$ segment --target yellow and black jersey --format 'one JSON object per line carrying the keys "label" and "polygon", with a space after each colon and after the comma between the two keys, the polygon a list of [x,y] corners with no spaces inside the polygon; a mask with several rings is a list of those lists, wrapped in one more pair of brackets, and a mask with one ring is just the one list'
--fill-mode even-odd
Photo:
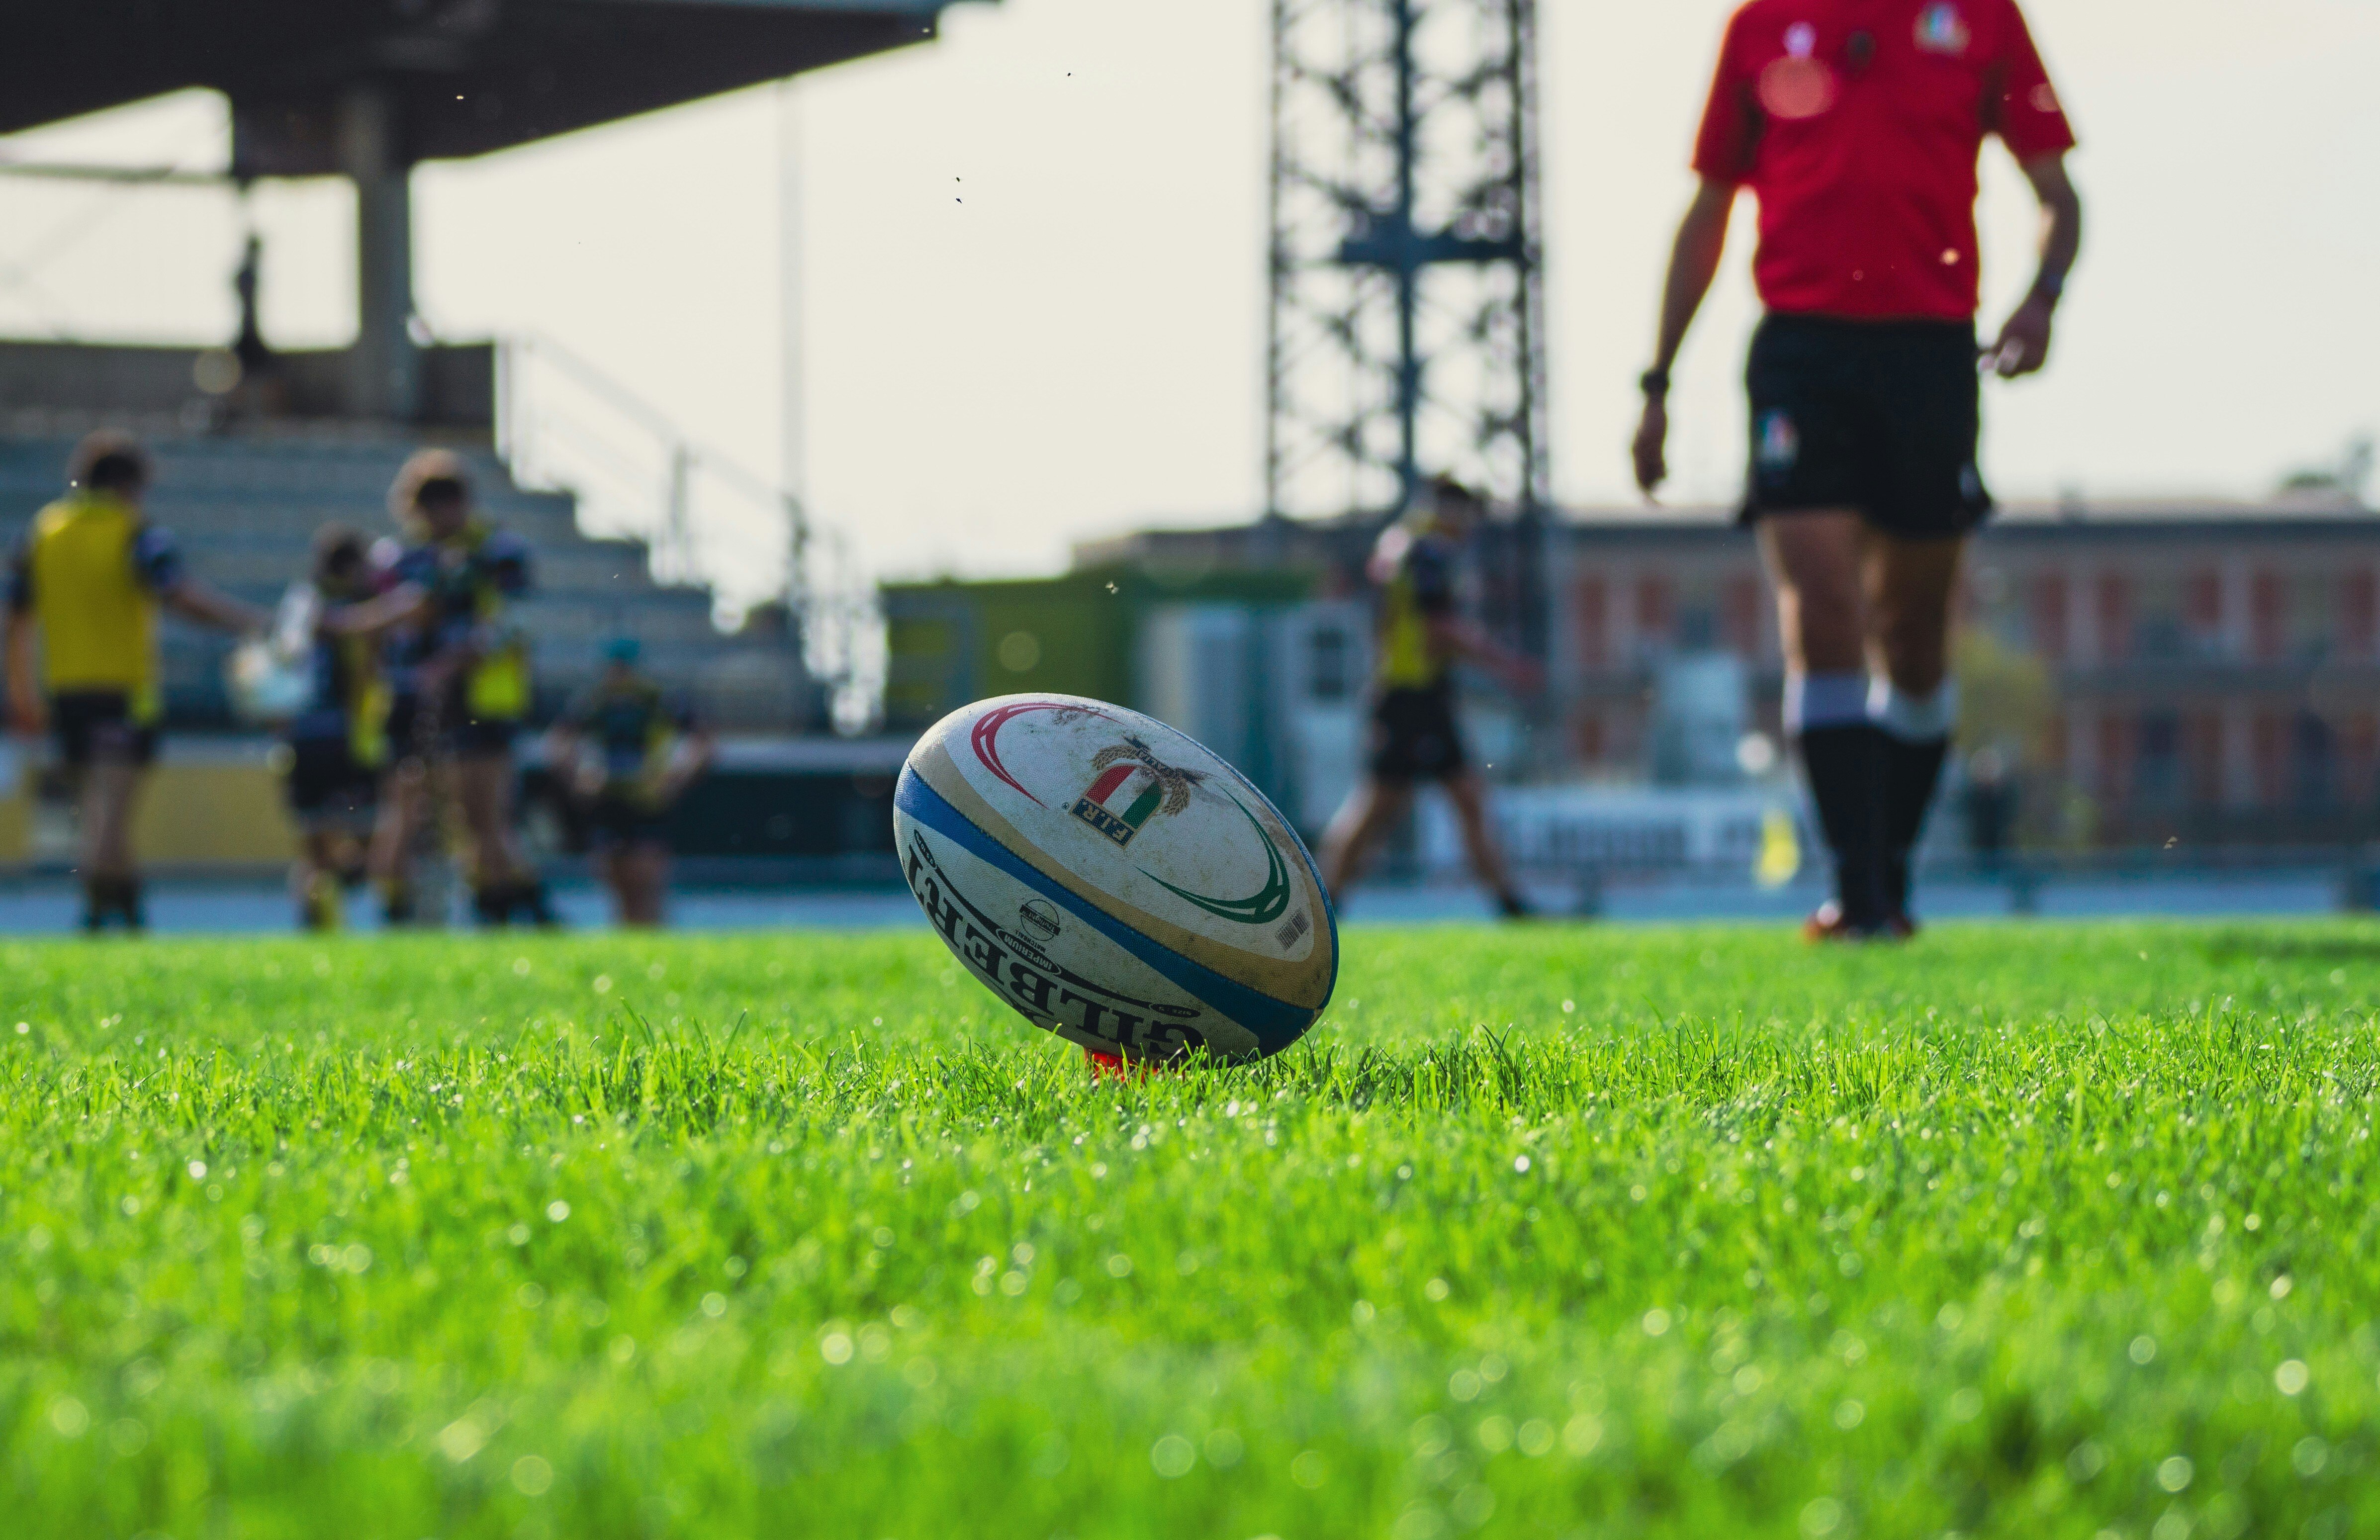
{"label": "yellow and black jersey", "polygon": [[1455,576],[1460,552],[1457,544],[1427,522],[1392,525],[1380,538],[1370,564],[1370,574],[1380,588],[1376,685],[1381,691],[1437,689],[1447,683],[1453,660],[1440,651],[1429,635],[1429,622],[1453,614],[1457,608]]}
{"label": "yellow and black jersey", "polygon": [[658,806],[660,789],[679,742],[698,729],[691,708],[640,674],[606,678],[574,703],[563,719],[565,725],[585,735],[603,762],[608,796],[640,806]]}
{"label": "yellow and black jersey", "polygon": [[392,632],[385,654],[393,686],[399,695],[415,693],[415,676],[421,664],[450,648],[468,644],[479,654],[462,682],[463,707],[469,718],[488,721],[517,721],[530,706],[530,673],[527,637],[505,616],[509,601],[527,593],[530,586],[530,552],[524,541],[475,519],[453,539],[407,546],[388,572],[392,582],[418,584],[429,596],[428,614],[421,623]]}
{"label": "yellow and black jersey", "polygon": [[182,582],[185,569],[181,553],[170,533],[148,523],[137,505],[109,492],[71,494],[41,509],[12,559],[7,600],[12,613],[30,616],[42,631],[43,684],[51,693],[118,692],[128,698],[136,721],[153,721],[161,706],[156,642],[158,599]]}

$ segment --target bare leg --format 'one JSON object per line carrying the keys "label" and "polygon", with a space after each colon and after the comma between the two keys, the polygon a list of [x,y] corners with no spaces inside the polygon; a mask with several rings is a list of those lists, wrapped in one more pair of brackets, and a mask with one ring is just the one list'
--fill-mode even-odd
{"label": "bare leg", "polygon": [[370,875],[382,885],[384,900],[395,909],[402,898],[408,903],[412,883],[414,853],[426,806],[427,766],[419,758],[409,758],[398,762],[385,776],[372,837],[370,859]]}
{"label": "bare leg", "polygon": [[109,912],[121,912],[128,928],[138,929],[143,925],[137,874],[130,849],[130,830],[146,777],[140,767],[128,759],[100,758],[82,771],[79,801],[80,826],[79,864],[86,892],[86,927],[96,929]]}
{"label": "bare leg", "polygon": [[1960,537],[1918,541],[1872,534],[1865,552],[1864,574],[1866,626],[1865,648],[1870,671],[1910,695],[1929,696],[1948,675],[1952,600],[1965,541]]}
{"label": "bare leg", "polygon": [[471,849],[470,862],[474,884],[483,891],[514,885],[524,879],[527,871],[516,847],[510,824],[515,767],[509,754],[474,756],[457,760],[455,766],[456,793]]}
{"label": "bare leg", "polygon": [[1362,781],[1336,814],[1324,832],[1321,870],[1324,884],[1334,902],[1341,901],[1360,875],[1379,840],[1402,819],[1412,806],[1413,789],[1410,783],[1382,782],[1368,776]]}
{"label": "bare leg", "polygon": [[618,888],[621,897],[623,922],[634,928],[659,928],[663,922],[664,897],[669,875],[670,853],[665,845],[644,841],[628,846],[616,856],[621,875]]}
{"label": "bare leg", "polygon": [[1860,515],[1844,510],[1777,515],[1760,520],[1757,528],[1766,563],[1776,591],[1781,648],[1788,672],[1798,674],[1852,673],[1864,667],[1868,624],[1861,574],[1870,538]]}
{"label": "bare leg", "polygon": [[110,879],[129,879],[136,875],[130,849],[130,829],[145,778],[140,768],[131,762],[103,759],[93,762],[85,773],[80,802],[82,844],[81,862],[86,874]]}
{"label": "bare leg", "polygon": [[1475,773],[1465,769],[1444,782],[1445,790],[1454,808],[1464,846],[1475,875],[1511,914],[1521,904],[1501,850],[1487,818],[1485,786]]}

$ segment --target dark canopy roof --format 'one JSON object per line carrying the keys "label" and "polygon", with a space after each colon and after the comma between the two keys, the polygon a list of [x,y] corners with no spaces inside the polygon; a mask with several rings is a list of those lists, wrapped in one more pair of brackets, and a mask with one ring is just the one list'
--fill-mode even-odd
{"label": "dark canopy roof", "polygon": [[0,133],[196,86],[224,91],[235,106],[237,171],[263,176],[321,175],[337,170],[334,104],[356,86],[377,86],[395,100],[404,160],[469,156],[924,40],[948,0],[74,0],[69,4],[29,2],[12,8],[0,55]]}

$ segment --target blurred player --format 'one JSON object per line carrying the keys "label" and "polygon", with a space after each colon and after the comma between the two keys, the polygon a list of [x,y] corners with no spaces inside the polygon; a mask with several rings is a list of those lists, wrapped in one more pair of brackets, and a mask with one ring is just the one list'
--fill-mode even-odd
{"label": "blurred player", "polygon": [[467,469],[450,451],[431,449],[411,455],[391,487],[391,509],[406,539],[385,575],[390,583],[417,587],[425,597],[416,617],[393,630],[386,656],[391,691],[391,761],[375,832],[373,862],[389,923],[405,925],[417,917],[411,870],[416,846],[427,829],[433,776],[458,804],[468,846],[475,914],[483,924],[502,926],[520,917],[540,925],[555,923],[545,888],[527,866],[513,834],[514,743],[531,699],[526,637],[506,617],[507,604],[529,587],[528,546],[475,517]]}
{"label": "blurred player", "polygon": [[713,741],[683,702],[671,700],[659,685],[638,672],[639,644],[624,637],[607,644],[605,673],[554,727],[549,738],[549,764],[588,819],[597,871],[614,897],[618,923],[628,927],[656,927],[662,923],[671,855],[666,828],[668,811],[713,758]]}
{"label": "blurred player", "polygon": [[278,641],[284,655],[303,659],[308,702],[285,729],[290,755],[285,791],[302,839],[290,880],[301,928],[334,930],[343,923],[342,891],[360,880],[377,809],[379,783],[388,763],[389,692],[381,661],[385,631],[418,615],[428,596],[417,586],[406,583],[382,593],[370,556],[370,540],[361,531],[334,523],[317,530],[310,579],[285,601]]}
{"label": "blurred player", "polygon": [[1453,806],[1471,866],[1508,918],[1530,912],[1513,884],[1487,819],[1485,786],[1468,762],[1456,718],[1452,668],[1464,660],[1489,670],[1516,690],[1535,689],[1539,673],[1533,662],[1498,645],[1483,628],[1460,615],[1456,594],[1456,572],[1485,507],[1477,493],[1449,477],[1433,481],[1414,511],[1381,534],[1368,573],[1380,591],[1375,688],[1367,773],[1324,831],[1321,876],[1333,897],[1343,897],[1378,843],[1408,813],[1417,782],[1434,781],[1443,787]]}
{"label": "blurred player", "polygon": [[171,533],[146,521],[141,503],[152,475],[146,453],[128,436],[100,431],[83,439],[69,462],[69,492],[39,511],[12,560],[5,649],[10,717],[17,731],[30,737],[54,729],[64,767],[75,785],[80,821],[79,869],[86,896],[82,928],[96,932],[114,920],[135,931],[145,928],[144,898],[128,837],[146,769],[153,758],[162,702],[156,635],[160,607],[200,624],[235,632],[258,631],[264,614],[191,578]]}
{"label": "blurred player", "polygon": [[[1755,524],[1777,595],[1786,663],[1785,727],[1798,744],[1820,823],[1836,861],[1837,894],[1807,925],[1812,939],[1909,935],[1909,864],[1937,784],[1956,709],[1947,670],[1950,599],[1965,539],[1992,509],[1976,467],[1980,370],[2012,378],[2040,369],[2081,234],[2081,205],[2063,165],[2074,139],[2014,0],[1750,0],[1730,19],[1693,161],[1701,185],[1676,236],[1633,453],[1636,479],[1648,494],[1664,479],[1669,371],[1718,263],[1736,192],[1749,186],[1760,203],[1755,276],[1767,313],[1750,346],[1751,455],[1743,518]],[[1998,133],[2033,186],[2045,214],[2037,277],[1988,350],[1977,348],[1977,161],[1984,137]]]}

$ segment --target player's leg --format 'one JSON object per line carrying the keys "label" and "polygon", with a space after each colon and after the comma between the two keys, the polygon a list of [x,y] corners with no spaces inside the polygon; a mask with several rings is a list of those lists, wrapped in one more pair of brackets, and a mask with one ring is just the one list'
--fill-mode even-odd
{"label": "player's leg", "polygon": [[1784,729],[1801,756],[1821,829],[1835,862],[1837,889],[1832,915],[1822,912],[1816,928],[1868,933],[1882,928],[1890,915],[1884,888],[1883,741],[1868,716],[1865,663],[1868,625],[1862,576],[1871,539],[1860,515],[1848,510],[1803,510],[1764,516],[1758,526],[1765,560],[1775,588],[1786,675]]}
{"label": "player's leg", "polygon": [[372,875],[381,891],[384,921],[391,925],[410,924],[418,917],[413,879],[414,857],[427,807],[428,765],[419,756],[408,756],[397,761],[383,776],[378,812],[373,830],[370,864]]}
{"label": "player's leg", "polygon": [[120,915],[128,928],[140,929],[145,921],[138,879],[131,857],[130,831],[143,778],[142,767],[129,758],[103,752],[82,771],[80,795],[81,845],[79,862],[86,888],[86,928],[102,928],[111,914]]}
{"label": "player's leg", "polygon": [[1506,918],[1523,917],[1531,912],[1512,879],[1507,861],[1488,818],[1486,786],[1475,772],[1463,767],[1446,778],[1442,783],[1453,808],[1469,863],[1477,879],[1488,890]]}
{"label": "player's leg", "polygon": [[1959,324],[1906,327],[1879,334],[1867,380],[1869,414],[1883,427],[1875,445],[1876,475],[1868,514],[1875,529],[1866,575],[1870,655],[1875,679],[1870,709],[1884,745],[1887,893],[1896,928],[1908,931],[1908,866],[1936,790],[1957,714],[1953,686],[1947,682],[1953,596],[1965,537],[1989,515],[1991,504],[1976,465],[1981,403],[1972,330]]}
{"label": "player's leg", "polygon": [[1866,577],[1871,717],[1882,736],[1885,896],[1896,925],[1909,925],[1909,878],[1911,858],[1937,789],[1956,719],[1956,690],[1948,674],[1952,603],[1964,541],[1960,536],[1919,540],[1878,534],[1870,541]]}
{"label": "player's leg", "polygon": [[331,828],[319,826],[307,829],[301,837],[298,856],[293,864],[291,885],[299,928],[305,930],[327,932],[340,929],[344,917],[338,868],[340,835]]}
{"label": "player's leg", "polygon": [[519,864],[513,849],[510,823],[512,761],[509,753],[474,753],[457,757],[455,765],[455,784],[470,851],[469,866],[476,914],[483,923],[497,925],[508,924],[519,879]]}
{"label": "player's leg", "polygon": [[671,855],[666,844],[648,837],[629,844],[624,852],[625,874],[622,886],[624,923],[636,928],[659,928],[663,922],[663,908]]}
{"label": "player's leg", "polygon": [[1366,774],[1326,827],[1322,843],[1321,877],[1334,903],[1343,903],[1347,891],[1359,878],[1379,843],[1401,822],[1412,806],[1414,791],[1412,781]]}

